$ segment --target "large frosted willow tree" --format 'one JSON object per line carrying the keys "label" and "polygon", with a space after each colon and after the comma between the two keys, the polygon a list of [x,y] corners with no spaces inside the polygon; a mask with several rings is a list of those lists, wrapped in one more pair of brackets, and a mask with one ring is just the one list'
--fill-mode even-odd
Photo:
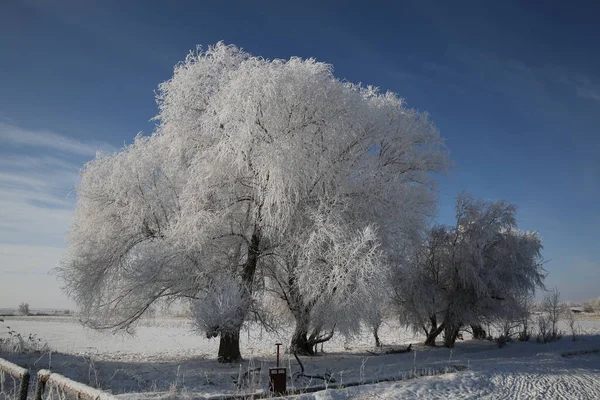
{"label": "large frosted willow tree", "polygon": [[[397,96],[335,79],[331,66],[311,59],[267,60],[253,56],[233,46],[218,44],[204,52],[196,51],[175,67],[174,76],[159,86],[157,128],[150,137],[137,137],[134,143],[114,155],[101,155],[85,166],[77,190],[78,202],[69,238],[70,248],[60,270],[66,289],[81,307],[85,323],[99,329],[127,329],[158,300],[183,298],[194,300],[196,324],[210,337],[220,336],[219,361],[232,361],[240,358],[239,331],[249,313],[255,310],[257,291],[266,288],[262,270],[280,260],[299,260],[301,266],[290,274],[309,301],[315,298],[315,268],[322,270],[333,285],[318,286],[320,292],[330,293],[330,305],[350,305],[348,295],[356,285],[367,286],[373,276],[386,273],[385,235],[398,231],[398,223],[390,223],[396,212],[392,206],[403,198],[423,198],[422,204],[428,204],[429,172],[443,169],[447,155],[438,134],[425,116],[406,108]],[[404,221],[420,220],[407,209],[397,214]],[[369,272],[361,275],[361,265],[369,265]],[[389,197],[398,193],[397,201]]]}

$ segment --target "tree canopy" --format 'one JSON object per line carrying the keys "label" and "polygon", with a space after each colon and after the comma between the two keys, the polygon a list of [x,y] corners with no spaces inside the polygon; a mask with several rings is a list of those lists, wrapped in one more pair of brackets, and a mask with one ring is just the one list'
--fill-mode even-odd
{"label": "tree canopy", "polygon": [[456,207],[456,226],[435,226],[430,229],[420,245],[415,247],[413,253],[399,269],[395,280],[396,298],[402,319],[416,330],[423,330],[427,336],[426,344],[435,345],[435,338],[444,331],[446,346],[452,346],[462,325],[476,324],[502,317],[508,312],[517,308],[521,298],[531,294],[539,287],[543,287],[544,274],[541,255],[542,244],[538,232],[521,232],[516,225],[516,207],[503,201],[493,202],[476,200],[471,196],[464,193],[458,197]]}
{"label": "tree canopy", "polygon": [[157,126],[152,136],[140,136],[116,154],[100,154],[84,167],[77,190],[78,201],[69,238],[69,251],[59,271],[67,290],[81,308],[85,322],[98,329],[127,329],[159,299],[193,299],[198,326],[209,336],[220,336],[219,360],[230,361],[239,358],[239,330],[249,312],[257,311],[260,294],[282,280],[281,266],[287,266],[285,279],[305,305],[327,301],[327,306],[350,312],[350,303],[358,301],[357,293],[368,293],[397,259],[398,249],[415,239],[434,209],[432,172],[442,171],[447,166],[447,152],[442,139],[426,115],[407,108],[395,94],[336,79],[331,66],[311,59],[268,60],[256,57],[236,47],[220,44],[191,53],[175,68],[173,77],[159,86]]}

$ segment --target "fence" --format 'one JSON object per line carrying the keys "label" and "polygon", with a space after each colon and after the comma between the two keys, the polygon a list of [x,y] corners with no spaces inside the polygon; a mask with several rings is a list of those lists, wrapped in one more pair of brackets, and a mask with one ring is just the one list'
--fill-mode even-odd
{"label": "fence", "polygon": [[40,370],[37,374],[37,383],[35,393],[35,400],[117,400],[117,398],[109,394],[102,391],[72,380],[59,374],[53,373],[48,370]]}
{"label": "fence", "polygon": [[0,358],[0,398],[10,400],[26,400],[30,377],[29,371],[17,365]]}
{"label": "fence", "polygon": [[[37,381],[34,394],[34,400],[117,400],[116,397],[102,391],[72,380],[61,375],[47,370],[40,370],[37,374]],[[0,400],[27,400],[30,378],[30,374],[28,370],[1,358],[0,359]]]}

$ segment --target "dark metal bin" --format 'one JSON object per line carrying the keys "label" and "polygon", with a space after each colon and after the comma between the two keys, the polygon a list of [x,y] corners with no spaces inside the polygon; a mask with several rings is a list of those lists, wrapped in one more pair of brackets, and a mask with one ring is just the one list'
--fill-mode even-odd
{"label": "dark metal bin", "polygon": [[285,367],[278,367],[274,368],[269,368],[269,376],[270,380],[269,385],[269,389],[272,393],[280,395],[286,393],[286,383],[287,375]]}
{"label": "dark metal bin", "polygon": [[273,368],[269,368],[269,388],[270,392],[280,395],[285,394],[286,390],[286,385],[287,371],[285,367],[280,367],[279,360],[281,343],[276,343],[277,349],[277,367]]}

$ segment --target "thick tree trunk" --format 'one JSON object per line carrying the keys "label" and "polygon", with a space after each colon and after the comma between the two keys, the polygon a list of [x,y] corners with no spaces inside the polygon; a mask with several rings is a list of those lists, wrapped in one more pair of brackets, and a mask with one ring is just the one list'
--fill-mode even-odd
{"label": "thick tree trunk", "polygon": [[[221,333],[218,354],[218,362],[225,363],[236,362],[242,359],[240,351],[240,345],[239,341],[241,328],[243,319],[235,331],[236,332]],[[248,252],[247,260],[242,273],[242,282],[245,286],[246,294],[249,298],[252,294],[252,285],[258,262],[260,239],[260,233],[256,229],[252,236]]]}
{"label": "thick tree trunk", "polygon": [[243,270],[242,277],[242,281],[247,287],[250,295],[252,291],[252,285],[258,262],[259,252],[260,238],[260,234],[257,229],[253,234],[251,238],[250,244],[248,248],[247,260]]}
{"label": "thick tree trunk", "polygon": [[299,354],[311,356],[317,354],[317,345],[321,343],[321,353],[323,350],[323,343],[331,339],[334,333],[334,328],[329,333],[321,334],[321,330],[318,328],[313,328],[312,332],[308,335],[308,318],[307,316],[303,318],[296,318],[296,326],[291,340],[290,351]]}
{"label": "thick tree trunk", "polygon": [[427,346],[435,347],[436,345],[436,339],[439,334],[437,334],[434,332],[429,332],[424,343]]}
{"label": "thick tree trunk", "polygon": [[314,355],[313,345],[308,339],[308,325],[305,318],[299,317],[296,320],[296,326],[291,340],[290,351],[293,353],[304,355]]}
{"label": "thick tree trunk", "polygon": [[460,325],[452,324],[447,324],[444,330],[444,346],[448,348],[453,348],[458,335],[460,329]]}
{"label": "thick tree trunk", "polygon": [[430,321],[431,325],[429,330],[425,329],[426,335],[426,339],[424,344],[427,346],[436,347],[436,340],[440,333],[444,330],[445,326],[444,322],[437,327],[437,320],[435,316],[432,317],[430,317]]}
{"label": "thick tree trunk", "polygon": [[221,335],[220,340],[218,354],[218,362],[223,363],[228,363],[237,362],[242,359],[240,351],[239,334],[239,329],[238,332],[229,334]]}
{"label": "thick tree trunk", "polygon": [[295,326],[290,345],[290,352],[302,355],[309,355],[311,356],[315,354],[315,343],[311,340],[313,336],[309,336],[310,321],[311,305],[306,303],[300,292],[297,281],[294,275],[290,274],[287,284],[289,291],[285,297],[288,307],[295,319]]}
{"label": "thick tree trunk", "polygon": [[481,340],[487,338],[487,333],[484,328],[480,325],[474,324],[475,325],[471,325],[474,340],[475,339]]}

